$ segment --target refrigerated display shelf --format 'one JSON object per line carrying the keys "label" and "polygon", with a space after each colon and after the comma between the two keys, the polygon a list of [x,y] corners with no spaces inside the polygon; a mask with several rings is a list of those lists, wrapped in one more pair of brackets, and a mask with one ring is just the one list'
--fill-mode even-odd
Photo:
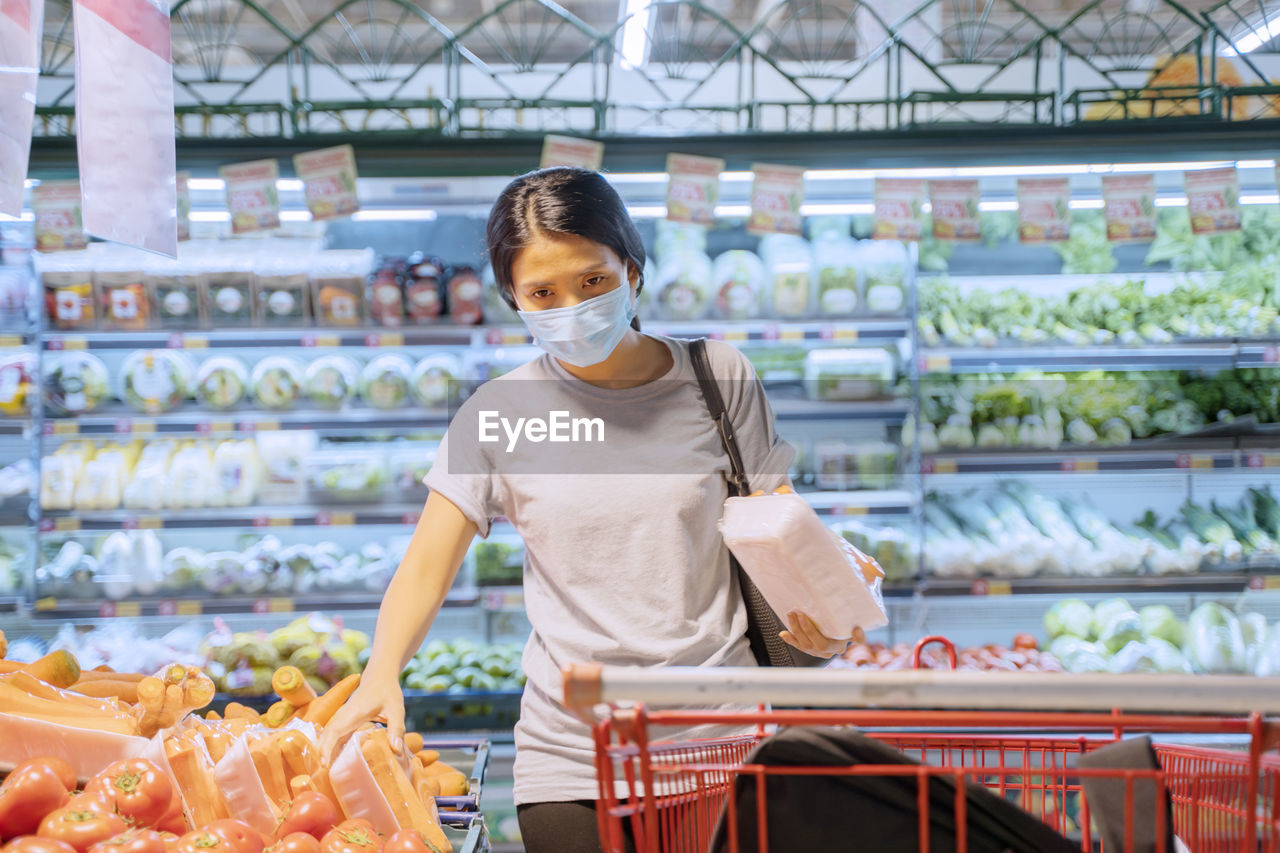
{"label": "refrigerated display shelf", "polygon": [[7,419],[5,420],[0,420],[0,437],[25,437],[32,423],[28,420]]}
{"label": "refrigerated display shelf", "polygon": [[[114,601],[102,599],[59,598],[55,596],[36,597],[32,609],[36,617],[64,619],[83,618],[193,617],[203,615],[270,614],[317,611],[376,610],[382,601],[381,593],[359,592],[333,592],[302,595],[237,595],[219,596],[201,591],[189,590],[184,593],[166,597],[133,598]],[[479,600],[474,593],[450,592],[443,603],[444,607],[474,607]],[[4,600],[0,598],[0,610]]]}
{"label": "refrigerated display shelf", "polygon": [[[1248,459],[1235,450],[1199,450],[1181,449],[1159,450],[1136,450],[1124,447],[1108,448],[1082,447],[1051,450],[1027,450],[952,452],[924,455],[921,460],[921,473],[928,475],[960,474],[1075,473],[1227,469],[1245,466]],[[1250,467],[1264,467],[1257,463]]]}
{"label": "refrigerated display shelf", "polygon": [[149,331],[145,332],[91,331],[72,333],[49,333],[43,339],[43,349],[50,351],[79,350],[121,350],[162,348],[196,350],[215,348],[321,348],[338,347],[469,346],[477,341],[477,327],[439,325],[407,328],[361,328],[357,329],[305,328],[284,329],[262,328],[227,329],[184,332]]}
{"label": "refrigerated display shelf", "polygon": [[1152,592],[1176,594],[1215,593],[1239,593],[1249,590],[1267,590],[1280,589],[1280,565],[1247,571],[1210,571],[1184,576],[1158,575],[1144,576],[1070,577],[1041,577],[1010,579],[992,578],[928,578],[921,582],[919,590],[925,596],[974,596],[1045,595],[1073,596],[1091,594],[1114,594]]}
{"label": "refrigerated display shelf", "polygon": [[[852,343],[859,341],[885,343],[909,337],[910,321],[906,319],[867,319],[863,320],[751,320],[647,321],[643,323],[643,331],[675,338],[707,338],[734,343],[770,343],[814,342]],[[485,328],[482,341],[489,346],[532,344],[532,337],[523,326],[496,326]]]}
{"label": "refrigerated display shelf", "polygon": [[342,527],[392,525],[399,526],[417,524],[422,504],[409,505],[376,505],[360,507],[343,506],[261,507],[252,508],[163,510],[149,513],[117,510],[76,512],[46,511],[40,521],[40,532],[104,531],[146,529],[264,528],[299,527]]}
{"label": "refrigerated display shelf", "polygon": [[360,432],[387,430],[446,429],[450,420],[449,412],[416,408],[399,410],[355,409],[340,411],[295,411],[275,413],[252,411],[213,413],[206,411],[179,412],[153,416],[136,416],[127,412],[45,420],[43,426],[44,435],[52,437],[104,436],[117,435],[141,436],[184,434],[223,435],[285,430],[310,430],[329,433],[353,431]]}
{"label": "refrigerated display shelf", "polygon": [[1268,347],[1261,347],[1262,354],[1253,355],[1255,347],[1245,347],[1229,342],[1139,346],[999,346],[988,348],[927,348],[920,352],[918,362],[921,373],[975,374],[1008,372],[1020,370],[1046,370],[1060,372],[1074,372],[1096,370],[1163,370],[1230,369],[1240,366],[1262,366]]}
{"label": "refrigerated display shelf", "polygon": [[0,596],[0,613],[9,613],[17,611],[21,606],[24,600],[21,596]]}
{"label": "refrigerated display shelf", "polygon": [[784,397],[770,399],[775,415],[779,421],[817,421],[836,420],[881,421],[888,423],[901,423],[912,410],[911,401],[900,399],[891,399],[850,402],[790,399]]}
{"label": "refrigerated display shelf", "polygon": [[799,492],[820,516],[896,515],[910,512],[915,503],[912,493],[905,490],[865,490],[861,491],[817,491]]}

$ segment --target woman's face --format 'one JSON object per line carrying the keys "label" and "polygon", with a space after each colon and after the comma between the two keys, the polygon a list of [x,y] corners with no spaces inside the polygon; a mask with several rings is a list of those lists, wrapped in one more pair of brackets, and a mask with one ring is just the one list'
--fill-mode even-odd
{"label": "woman's face", "polygon": [[543,234],[515,255],[511,270],[513,293],[518,307],[525,312],[570,307],[623,286],[634,287],[638,273],[608,247],[577,235]]}

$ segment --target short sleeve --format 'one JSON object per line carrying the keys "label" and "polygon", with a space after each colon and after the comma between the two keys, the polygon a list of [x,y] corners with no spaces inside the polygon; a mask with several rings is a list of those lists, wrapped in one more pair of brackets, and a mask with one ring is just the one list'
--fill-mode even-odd
{"label": "short sleeve", "polygon": [[764,389],[751,362],[737,348],[723,342],[707,341],[707,352],[713,372],[720,384],[726,408],[735,432],[750,489],[770,492],[790,482],[789,472],[795,457],[795,448],[778,436],[775,416]]}
{"label": "short sleeve", "polygon": [[[440,443],[434,462],[422,482],[432,491],[437,492],[449,500],[471,521],[476,525],[481,538],[487,538],[493,519],[504,514],[498,496],[497,477],[490,459],[474,441],[449,441],[456,427],[452,425]],[[464,420],[455,417],[454,425]]]}

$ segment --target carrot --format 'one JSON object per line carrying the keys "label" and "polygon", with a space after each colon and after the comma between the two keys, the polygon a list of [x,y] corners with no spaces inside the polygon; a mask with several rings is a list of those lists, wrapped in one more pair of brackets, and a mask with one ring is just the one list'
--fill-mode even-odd
{"label": "carrot", "polygon": [[226,802],[212,775],[211,769],[206,766],[198,752],[187,743],[171,739],[167,754],[170,765],[181,791],[182,798],[189,811],[194,825],[205,826],[216,820],[230,817]]}
{"label": "carrot", "polygon": [[421,752],[424,748],[423,736],[417,732],[407,732],[404,737],[404,742],[409,752],[414,753]]}
{"label": "carrot", "polygon": [[102,698],[114,697],[131,704],[137,704],[139,699],[137,683],[121,681],[117,682],[107,680],[79,681],[71,690],[86,696]]}
{"label": "carrot", "polygon": [[56,650],[33,662],[22,667],[20,670],[56,687],[71,687],[79,680],[81,672],[78,662],[73,655],[65,650]]}
{"label": "carrot", "polygon": [[187,668],[181,665],[175,663],[164,668],[157,676],[161,678],[167,685],[181,685],[187,678]]}
{"label": "carrot", "polygon": [[96,672],[113,673],[114,671],[108,664],[102,664],[94,668],[90,671]]}
{"label": "carrot", "polygon": [[319,793],[323,794],[327,797],[337,806],[341,807],[341,802],[337,796],[330,779],[328,767],[320,767],[315,773],[311,774],[311,783]]}
{"label": "carrot", "polygon": [[469,787],[469,781],[466,775],[460,771],[443,762],[437,761],[424,768],[425,774],[438,779],[443,796],[462,796],[468,793]]}
{"label": "carrot", "polygon": [[205,746],[209,753],[211,759],[215,764],[220,761],[232,744],[232,737],[226,733],[222,732],[207,732],[204,737]]}
{"label": "carrot", "polygon": [[341,680],[322,695],[311,701],[306,707],[302,719],[322,726],[327,724],[340,707],[349,699],[359,685],[360,679],[360,674],[353,674]]}
{"label": "carrot", "polygon": [[428,841],[444,849],[451,849],[448,841],[439,827],[432,819],[423,801],[418,795],[406,774],[394,757],[385,730],[376,730],[365,735],[361,743],[361,752],[401,828],[413,828],[423,832]]}
{"label": "carrot", "polygon": [[34,697],[113,716],[127,716],[129,712],[115,699],[105,698],[93,698],[70,691],[57,688],[23,671],[19,671],[0,677],[0,682],[9,687],[24,691]]}
{"label": "carrot", "polygon": [[276,670],[272,679],[272,686],[281,699],[287,701],[295,708],[302,708],[316,698],[317,694],[313,687],[309,684],[300,669],[294,666],[283,666]]}
{"label": "carrot", "polygon": [[439,759],[439,753],[434,750],[424,750],[426,749],[415,752],[416,757],[420,759],[424,767],[431,765]]}
{"label": "carrot", "polygon": [[441,796],[441,788],[438,778],[425,773],[421,765],[416,765],[412,768],[411,777],[416,793],[425,802],[427,797]]}
{"label": "carrot", "polygon": [[154,676],[142,678],[138,683],[138,695],[139,701],[147,713],[158,714],[162,707],[164,701],[165,689],[163,682]]}
{"label": "carrot", "polygon": [[211,721],[218,721],[222,719],[222,716],[215,710],[210,710],[205,714],[205,719]]}
{"label": "carrot", "polygon": [[287,701],[282,699],[272,705],[262,717],[262,723],[271,728],[278,728],[286,724],[296,713],[294,706]]}
{"label": "carrot", "polygon": [[26,664],[18,661],[0,660],[0,674],[7,674],[18,671]]}
{"label": "carrot", "polygon": [[300,731],[290,730],[273,735],[279,744],[287,772],[290,777],[305,776],[310,776],[318,765],[316,750],[307,736]]}
{"label": "carrot", "polygon": [[295,799],[303,793],[308,792],[318,792],[318,789],[310,775],[304,774],[295,776],[289,781],[291,797]]}
{"label": "carrot", "polygon": [[200,674],[193,678],[189,678],[183,685],[183,699],[186,709],[197,710],[205,707],[211,703],[216,693],[216,686],[211,679],[206,676]]}
{"label": "carrot", "polygon": [[95,729],[121,734],[136,735],[138,731],[136,722],[126,715],[116,715],[60,700],[51,700],[35,696],[22,689],[5,685],[0,687],[0,707],[6,713],[82,728]]}
{"label": "carrot", "polygon": [[7,654],[8,646],[8,642],[4,632],[0,629],[0,659],[3,659]]}
{"label": "carrot", "polygon": [[249,746],[254,765],[268,798],[277,811],[288,807],[290,800],[289,787],[280,750],[272,738],[259,738],[252,741]]}
{"label": "carrot", "polygon": [[255,710],[237,702],[231,702],[226,705],[223,713],[225,718],[229,720],[236,719],[245,719],[255,723],[260,722],[260,714]]}
{"label": "carrot", "polygon": [[82,671],[77,684],[92,681],[109,681],[139,683],[145,676],[139,673],[119,673],[108,670],[96,670]]}

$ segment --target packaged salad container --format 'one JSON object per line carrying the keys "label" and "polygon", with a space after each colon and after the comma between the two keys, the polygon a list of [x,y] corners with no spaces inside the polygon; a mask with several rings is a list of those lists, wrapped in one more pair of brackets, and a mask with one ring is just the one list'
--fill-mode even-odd
{"label": "packaged salad container", "polygon": [[743,250],[730,250],[718,255],[713,264],[713,280],[716,290],[715,308],[717,316],[727,319],[748,319],[760,316],[768,277],[763,262],[755,253]]}
{"label": "packaged salad container", "polygon": [[371,249],[359,250],[329,250],[317,253],[310,263],[310,276],[317,323],[329,326],[357,326],[363,323],[366,314],[365,301],[366,283],[373,270],[375,257]]}
{"label": "packaged salad container", "polygon": [[810,396],[816,400],[839,401],[855,401],[882,398],[891,392],[896,372],[894,358],[887,350],[876,348],[816,349],[806,354],[805,381]]}
{"label": "packaged salad container", "polygon": [[707,313],[712,296],[714,274],[712,262],[704,252],[686,250],[675,252],[659,266],[656,278],[653,283],[655,316],[661,320],[682,321],[702,319]]}
{"label": "packaged salad container", "polygon": [[94,283],[101,308],[102,327],[110,329],[131,331],[146,330],[151,324],[151,307],[144,268],[146,259],[139,253],[123,251],[110,251],[101,253],[94,274]]}
{"label": "packaged salad container", "polygon": [[253,296],[254,321],[259,325],[289,327],[310,325],[311,319],[309,292],[308,259],[304,256],[291,253],[264,255],[254,263]]}
{"label": "packaged salad container", "polygon": [[46,356],[43,384],[46,404],[53,414],[60,416],[85,414],[92,411],[103,401],[111,396],[109,374],[105,365],[96,355],[82,351],[66,351]]}
{"label": "packaged salad container", "polygon": [[771,314],[777,318],[801,318],[811,313],[813,265],[812,251],[809,242],[795,235],[773,234],[762,239],[761,252],[768,274],[768,285],[771,296]]}
{"label": "packaged salad container", "polygon": [[201,262],[204,269],[204,301],[209,323],[215,327],[245,327],[253,324],[253,260],[232,250],[218,253],[206,252]]}
{"label": "packaged salad container", "polygon": [[52,328],[62,331],[93,329],[96,325],[97,312],[94,291],[92,261],[87,251],[82,250],[49,255],[40,255],[38,260],[47,320]]}
{"label": "packaged salad container", "polygon": [[858,244],[849,234],[849,224],[846,217],[825,219],[814,227],[813,254],[817,285],[817,314],[824,317],[852,317],[859,308],[861,291],[860,284],[859,262],[860,254]]}
{"label": "packaged salad container", "polygon": [[307,366],[304,378],[304,386],[307,397],[316,405],[322,408],[333,409],[341,408],[355,398],[358,388],[360,369],[358,363],[349,357],[337,355],[326,355],[316,359]]}
{"label": "packaged salad container", "polygon": [[909,276],[910,255],[901,242],[884,240],[864,240],[859,243],[858,261],[864,283],[864,314],[878,316],[901,316],[906,314],[908,307],[907,291]]}
{"label": "packaged salad container", "polygon": [[189,260],[160,258],[151,260],[147,272],[147,282],[158,327],[166,329],[191,329],[203,326],[207,319],[207,310],[202,298],[203,286],[203,276],[198,267]]}
{"label": "packaged salad container", "polygon": [[406,405],[410,392],[410,379],[413,369],[412,365],[406,357],[396,354],[384,354],[376,357],[367,364],[361,373],[361,396],[373,407],[381,409],[394,409]]}
{"label": "packaged salad container", "polygon": [[252,371],[251,382],[254,397],[258,404],[267,409],[280,410],[292,408],[303,395],[303,368],[296,359],[286,356],[269,356],[258,362]]}
{"label": "packaged salad container", "polygon": [[157,414],[173,410],[188,398],[196,371],[192,360],[183,352],[165,349],[152,349],[133,352],[123,362],[120,374],[120,398],[137,410],[150,414]]}
{"label": "packaged salad container", "polygon": [[422,407],[437,409],[445,408],[460,399],[459,382],[462,376],[462,366],[460,360],[452,354],[442,353],[422,358],[414,367],[410,379],[410,391],[415,402]]}
{"label": "packaged salad container", "polygon": [[383,498],[390,479],[387,455],[383,448],[357,445],[337,448],[323,448],[312,453],[306,458],[305,469],[309,496],[312,501],[324,503],[376,502]]}
{"label": "packaged salad container", "polygon": [[238,358],[227,356],[216,356],[205,360],[200,365],[196,373],[195,393],[198,400],[208,407],[217,410],[229,410],[238,405],[246,396],[250,383],[249,371]]}

